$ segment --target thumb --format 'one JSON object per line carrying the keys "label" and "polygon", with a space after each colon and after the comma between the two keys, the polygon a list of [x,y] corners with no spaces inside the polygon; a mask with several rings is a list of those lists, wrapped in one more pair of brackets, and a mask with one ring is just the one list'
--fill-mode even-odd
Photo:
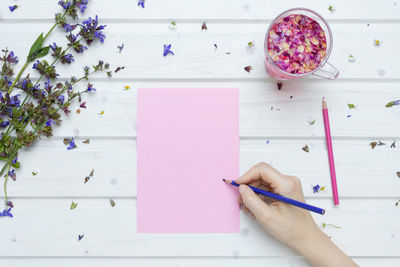
{"label": "thumb", "polygon": [[268,218],[271,213],[272,212],[270,207],[258,196],[256,194],[253,190],[246,185],[240,185],[239,187],[239,191],[244,204],[249,210],[253,213],[257,220],[262,221],[267,217]]}

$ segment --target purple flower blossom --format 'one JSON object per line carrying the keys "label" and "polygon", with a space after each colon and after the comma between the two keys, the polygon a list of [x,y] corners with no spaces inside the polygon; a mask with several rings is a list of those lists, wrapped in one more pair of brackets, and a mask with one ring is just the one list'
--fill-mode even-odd
{"label": "purple flower blossom", "polygon": [[12,201],[8,201],[7,204],[7,206],[11,207],[9,208],[14,208],[13,202]]}
{"label": "purple flower blossom", "polygon": [[87,8],[88,2],[88,0],[82,0],[81,3],[76,3],[76,5],[80,8],[80,12],[83,13],[84,13],[86,8]]}
{"label": "purple flower blossom", "polygon": [[11,63],[18,63],[18,57],[16,56],[15,55],[13,51],[10,51],[10,52],[7,57],[6,60]]}
{"label": "purple flower blossom", "polygon": [[5,127],[6,127],[11,123],[8,121],[4,121],[0,123],[0,127],[4,128]]}
{"label": "purple flower blossom", "polygon": [[70,32],[74,30],[76,27],[76,25],[71,25],[67,23],[65,23],[61,26],[65,29],[66,32]]}
{"label": "purple flower blossom", "polygon": [[18,161],[18,157],[14,157],[16,158],[13,160],[12,159],[12,164],[14,164]]}
{"label": "purple flower blossom", "polygon": [[14,180],[16,180],[16,176],[14,168],[13,170],[9,171],[8,175]]}
{"label": "purple flower blossom", "polygon": [[57,46],[55,42],[52,43],[54,44],[49,44],[49,47],[55,52],[57,50]]}
{"label": "purple flower blossom", "polygon": [[11,97],[9,102],[9,106],[14,106],[19,107],[21,102],[18,98],[20,95],[21,94],[16,94],[18,95],[15,95]]}
{"label": "purple flower blossom", "polygon": [[163,55],[164,57],[168,55],[169,54],[175,55],[174,54],[170,49],[171,49],[171,44],[167,45],[164,44],[164,50]]}
{"label": "purple flower blossom", "polygon": [[4,82],[6,82],[9,88],[11,86],[12,82],[8,80],[8,77],[4,75],[4,79],[3,77]]}
{"label": "purple flower blossom", "polygon": [[123,42],[121,46],[117,46],[117,47],[119,51],[120,54],[124,48],[124,44]]}
{"label": "purple flower blossom", "polygon": [[0,217],[7,217],[7,216],[12,218],[13,216],[10,211],[11,211],[11,207],[8,209],[4,209],[3,212],[0,212]]}
{"label": "purple flower blossom", "polygon": [[84,236],[84,234],[80,235],[78,235],[78,241],[80,241]]}
{"label": "purple flower blossom", "polygon": [[318,193],[318,192],[320,188],[320,187],[318,184],[314,186],[313,189],[313,193]]}
{"label": "purple flower blossom", "polygon": [[69,8],[71,5],[72,4],[68,1],[64,1],[60,0],[58,3],[58,4],[64,8],[62,9],[66,9],[65,10]]}
{"label": "purple flower blossom", "polygon": [[13,11],[18,8],[18,5],[12,5],[14,6],[9,6],[9,9],[11,12],[15,12]]}
{"label": "purple flower blossom", "polygon": [[74,138],[71,138],[70,142],[69,143],[69,147],[68,145],[67,150],[71,150],[77,147],[75,141],[74,143]]}
{"label": "purple flower blossom", "polygon": [[55,121],[51,119],[50,119],[46,122],[46,126],[50,126],[56,123],[55,122]]}
{"label": "purple flower blossom", "polygon": [[93,84],[89,83],[88,84],[87,90],[88,92],[95,91],[97,90],[94,88],[93,89]]}
{"label": "purple flower blossom", "polygon": [[37,59],[34,63],[32,68],[35,69],[36,69],[38,64],[40,64],[40,61],[38,60]]}
{"label": "purple flower blossom", "polygon": [[138,0],[137,6],[141,6],[143,9],[145,7],[144,2],[146,1],[144,0]]}
{"label": "purple flower blossom", "polygon": [[99,25],[98,22],[98,18],[97,14],[93,20],[90,16],[87,20],[83,21],[83,24],[81,29],[80,34],[86,41],[89,45],[93,40],[93,37],[98,39],[103,43],[106,36],[104,35],[102,31],[106,26],[107,25]]}
{"label": "purple flower blossom", "polygon": [[67,54],[62,57],[62,62],[65,62],[69,64],[74,61],[73,55],[71,54]]}
{"label": "purple flower blossom", "polygon": [[65,97],[63,95],[59,95],[61,96],[57,96],[59,97],[57,98],[59,102],[60,105],[63,105]]}

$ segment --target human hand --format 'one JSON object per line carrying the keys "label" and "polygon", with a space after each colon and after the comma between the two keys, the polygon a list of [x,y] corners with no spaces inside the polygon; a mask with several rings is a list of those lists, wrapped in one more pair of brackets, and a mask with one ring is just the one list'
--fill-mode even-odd
{"label": "human hand", "polygon": [[300,180],[296,177],[282,174],[277,170],[265,163],[259,163],[253,167],[238,179],[235,182],[242,185],[239,186],[240,196],[239,201],[245,212],[251,212],[257,221],[273,236],[277,239],[287,244],[304,256],[313,266],[341,266],[345,267],[349,266],[358,266],[325,235],[317,225],[308,211],[285,203],[273,200],[255,193],[246,184],[290,198],[303,202],[305,202]]}
{"label": "human hand", "polygon": [[[251,212],[259,223],[274,237],[290,246],[295,247],[302,243],[312,235],[321,234],[321,230],[316,224],[308,211],[285,203],[269,199],[269,198],[255,194],[247,185],[240,185],[239,189],[241,195],[239,199],[240,204],[244,204],[243,209],[246,212]],[[305,202],[300,180],[296,177],[282,174],[277,170],[265,163],[259,163],[253,167],[238,179],[235,181],[239,184],[246,184],[290,198],[303,202]]]}

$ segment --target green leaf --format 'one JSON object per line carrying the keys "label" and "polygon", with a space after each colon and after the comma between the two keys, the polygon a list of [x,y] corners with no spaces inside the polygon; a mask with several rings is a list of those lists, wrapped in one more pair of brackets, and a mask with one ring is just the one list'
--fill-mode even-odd
{"label": "green leaf", "polygon": [[20,168],[20,162],[15,162],[17,163],[12,163],[11,165],[16,168]]}
{"label": "green leaf", "polygon": [[395,105],[395,101],[392,101],[388,103],[384,106],[387,107],[391,107]]}
{"label": "green leaf", "polygon": [[349,109],[353,109],[357,107],[353,104],[348,104]]}
{"label": "green leaf", "polygon": [[72,210],[76,208],[78,204],[79,203],[74,203],[73,200],[70,206],[71,211]]}
{"label": "green leaf", "polygon": [[34,58],[32,60],[32,55],[38,52],[42,47],[44,41],[43,34],[42,32],[36,40],[31,47],[28,56],[28,60],[33,62]]}
{"label": "green leaf", "polygon": [[36,60],[36,58],[40,58],[46,56],[48,54],[50,47],[48,46],[46,47],[44,47],[39,50],[35,55],[36,55],[35,58]]}
{"label": "green leaf", "polygon": [[35,176],[39,173],[37,172],[32,172],[32,175]]}

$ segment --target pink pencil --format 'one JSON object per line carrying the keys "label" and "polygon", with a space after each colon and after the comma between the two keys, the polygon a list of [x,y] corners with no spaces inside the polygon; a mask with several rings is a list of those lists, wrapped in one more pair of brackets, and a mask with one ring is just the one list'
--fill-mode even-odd
{"label": "pink pencil", "polygon": [[330,128],[328,111],[326,102],[324,98],[322,100],[322,107],[324,122],[325,131],[328,154],[330,171],[332,190],[334,202],[335,205],[339,205],[339,199],[337,186],[336,175],[335,171],[334,160],[332,144]]}

